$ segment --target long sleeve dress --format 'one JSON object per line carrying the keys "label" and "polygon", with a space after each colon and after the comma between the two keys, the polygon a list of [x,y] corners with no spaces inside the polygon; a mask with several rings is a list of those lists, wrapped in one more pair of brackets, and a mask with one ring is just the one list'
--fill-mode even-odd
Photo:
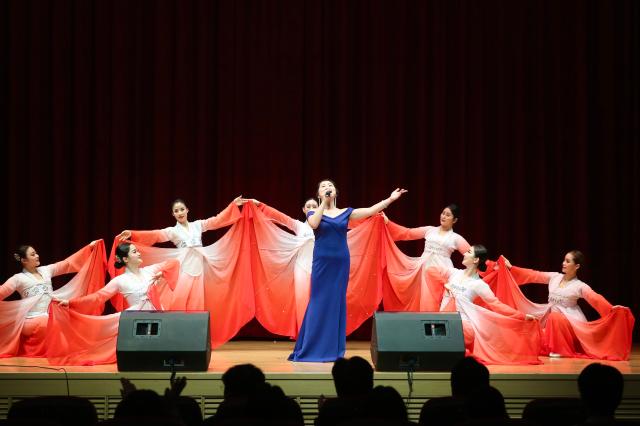
{"label": "long sleeve dress", "polygon": [[[543,272],[514,266],[508,270],[504,264],[504,257],[498,260],[498,269],[490,284],[495,287],[497,296],[506,303],[523,312],[539,317],[542,328],[542,340],[541,353],[546,355],[552,352],[569,357],[581,357],[612,360],[626,360],[630,356],[634,318],[629,308],[625,307],[612,308],[611,304],[601,295],[596,292],[587,284],[576,278],[561,286],[563,274],[554,272]],[[548,285],[548,302],[544,304],[533,303],[524,296],[519,286],[527,283]],[[588,321],[577,302],[582,297],[597,311],[601,318],[594,321]]]}
{"label": "long sleeve dress", "polygon": [[[427,271],[435,281],[445,282],[448,289],[445,293],[442,300],[440,310],[447,312],[460,312],[463,325],[465,345],[468,354],[487,364],[539,364],[538,354],[540,350],[540,330],[537,321],[526,321],[523,313],[499,301],[487,284],[478,276],[467,277],[464,270],[433,267]],[[483,306],[477,303],[481,301]]]}
{"label": "long sleeve dress", "polygon": [[[46,348],[44,344],[49,316],[49,306],[53,297],[64,298],[78,297],[96,291],[105,284],[106,259],[104,243],[100,240],[92,248],[89,244],[64,260],[53,264],[37,267],[42,280],[25,270],[13,276],[0,287],[0,357],[22,356],[27,357],[44,357]],[[77,273],[67,284],[54,291],[51,278],[70,273]],[[7,301],[3,300],[15,291],[20,294],[21,300]],[[101,310],[93,313],[100,314]]]}
{"label": "long sleeve dress", "polygon": [[469,243],[460,235],[451,230],[440,234],[440,227],[428,226],[413,228],[406,228],[389,221],[387,225],[390,238],[394,241],[425,239],[423,254],[419,257],[406,256],[393,243],[393,247],[389,244],[386,257],[387,274],[388,282],[384,287],[383,297],[385,310],[392,311],[438,311],[441,302],[443,293],[443,287],[431,281],[427,269],[431,267],[454,268],[450,257],[454,251],[464,254],[470,247]]}
{"label": "long sleeve dress", "polygon": [[[161,300],[164,306],[172,310],[206,310],[210,312],[211,341],[213,348],[220,346],[233,337],[241,327],[253,318],[255,313],[255,306],[251,274],[251,258],[242,250],[249,250],[249,235],[246,231],[249,225],[249,218],[244,216],[234,203],[230,203],[221,213],[208,219],[189,222],[187,229],[178,223],[174,226],[158,230],[144,231],[132,231],[130,240],[135,243],[147,263],[157,263],[170,259],[178,259],[181,264],[181,271],[174,293],[161,293]],[[216,242],[206,247],[202,246],[202,232],[224,227],[232,225],[226,233]],[[109,261],[111,276],[118,274],[113,267],[115,260],[115,248],[120,241],[115,240]],[[154,244],[171,241],[177,248],[152,247]]]}
{"label": "long sleeve dress", "polygon": [[[84,365],[107,364],[116,362],[116,347],[120,312],[108,315],[94,315],[88,314],[97,307],[102,307],[106,301],[118,294],[123,296],[127,305],[127,310],[163,310],[159,295],[159,289],[166,287],[174,289],[179,275],[180,265],[176,259],[171,259],[164,262],[141,268],[138,275],[128,271],[111,280],[106,286],[94,293],[84,296],[70,299],[68,308],[52,303],[50,325],[46,341],[48,347],[47,356],[50,363],[56,365]],[[163,276],[159,283],[154,283],[154,277],[159,273]]]}

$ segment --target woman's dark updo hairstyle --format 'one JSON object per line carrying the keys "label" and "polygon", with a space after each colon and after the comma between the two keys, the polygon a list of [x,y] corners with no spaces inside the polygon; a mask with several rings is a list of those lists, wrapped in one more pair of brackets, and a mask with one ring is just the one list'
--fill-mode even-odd
{"label": "woman's dark updo hairstyle", "polygon": [[567,253],[572,254],[574,262],[576,265],[580,265],[582,267],[585,262],[585,257],[583,253],[581,251],[577,250],[572,250]]}
{"label": "woman's dark updo hairstyle", "polygon": [[181,203],[186,206],[187,206],[185,201],[184,200],[180,198],[176,198],[171,204],[171,210],[173,213],[173,209],[176,203]]}
{"label": "woman's dark updo hairstyle", "polygon": [[26,259],[27,257],[27,253],[28,249],[32,247],[31,245],[20,245],[15,251],[13,254],[14,259],[20,264],[22,259]]}
{"label": "woman's dark updo hairstyle", "polygon": [[453,203],[452,203],[448,205],[444,208],[448,208],[451,212],[453,216],[455,219],[459,219],[460,217],[460,208],[457,204]]}
{"label": "woman's dark updo hairstyle", "polygon": [[479,259],[478,265],[477,267],[479,271],[484,272],[485,272],[487,268],[486,261],[488,257],[488,250],[482,245],[473,245],[475,257]]}
{"label": "woman's dark updo hairstyle", "polygon": [[116,260],[114,264],[115,267],[119,269],[123,267],[127,264],[122,260],[126,257],[128,257],[131,244],[132,243],[120,243],[117,247],[115,252]]}

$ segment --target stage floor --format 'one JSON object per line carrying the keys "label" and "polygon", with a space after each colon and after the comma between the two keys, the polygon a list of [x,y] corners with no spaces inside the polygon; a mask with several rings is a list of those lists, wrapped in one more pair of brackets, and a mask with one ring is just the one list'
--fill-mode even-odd
{"label": "stage floor", "polygon": [[[232,341],[212,351],[210,364],[207,373],[223,373],[229,368],[238,364],[251,363],[263,370],[265,374],[276,373],[330,373],[333,363],[309,363],[291,362],[286,359],[294,347],[294,342],[282,341],[265,341],[247,340],[245,341]],[[595,361],[588,359],[539,357],[543,364],[518,366],[491,365],[487,366],[492,374],[578,374],[587,365]],[[46,359],[32,358],[6,358],[0,360],[0,373],[40,373],[47,372],[46,368],[54,368],[58,367],[48,363]],[[624,374],[640,374],[640,346],[636,345],[629,361],[597,361],[602,363],[614,366]],[[113,364],[94,366],[63,366],[68,373],[118,373],[117,366]],[[346,357],[359,356],[364,358],[371,362],[370,343],[365,341],[348,341]]]}
{"label": "stage floor", "polygon": [[[247,340],[230,342],[212,351],[209,371],[179,373],[187,377],[189,383],[183,394],[199,399],[205,417],[213,414],[222,399],[223,391],[222,374],[233,365],[251,363],[263,370],[268,382],[281,387],[287,395],[296,398],[302,407],[306,419],[311,423],[317,412],[317,398],[321,395],[336,395],[330,373],[333,363],[296,363],[286,360],[295,343],[288,341],[264,341]],[[116,365],[86,366],[52,366],[45,359],[29,358],[0,358],[0,418],[5,418],[11,403],[25,397],[39,395],[75,395],[87,397],[93,401],[101,418],[110,418],[120,398],[120,377],[126,377],[139,387],[163,392],[168,383],[169,374],[165,372],[119,372]],[[578,396],[576,380],[582,368],[595,361],[584,359],[539,357],[543,364],[518,366],[490,365],[491,383],[503,393],[509,414],[513,417],[519,417],[526,402],[539,397]],[[395,387],[406,400],[411,418],[417,420],[420,408],[427,399],[438,396],[450,395],[449,372],[416,372],[410,381],[406,372],[375,372],[375,384]],[[620,418],[640,419],[640,346],[635,346],[630,361],[598,361],[613,366],[622,372],[625,378],[624,400],[617,412]],[[365,341],[348,341],[346,357],[359,356],[371,361],[370,343]]]}

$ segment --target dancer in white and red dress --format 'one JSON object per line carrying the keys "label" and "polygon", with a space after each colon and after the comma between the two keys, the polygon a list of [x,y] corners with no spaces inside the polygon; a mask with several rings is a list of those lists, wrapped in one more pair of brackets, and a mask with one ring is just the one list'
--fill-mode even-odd
{"label": "dancer in white and red dress", "polygon": [[390,246],[387,252],[387,275],[389,284],[384,287],[384,302],[385,310],[398,311],[438,311],[441,302],[443,293],[442,286],[430,282],[427,269],[432,266],[447,268],[454,268],[450,257],[455,250],[464,255],[470,247],[468,242],[460,235],[453,231],[453,227],[460,217],[460,208],[455,204],[450,204],[444,208],[440,215],[440,226],[426,226],[414,228],[405,228],[391,221],[386,224],[391,238],[395,241],[424,239],[424,253],[419,257],[410,257]]}
{"label": "dancer in white and red dress", "polygon": [[[34,247],[29,245],[20,246],[14,253],[14,257],[22,269],[20,273],[14,275],[0,287],[0,357],[22,356],[27,357],[44,357],[46,350],[45,341],[50,303],[53,297],[66,298],[81,296],[96,291],[105,285],[106,258],[103,240],[98,240],[92,242],[64,260],[40,267],[40,257]],[[53,290],[52,277],[70,273],[77,273],[70,281],[57,290]],[[3,301],[15,291],[20,294],[21,300]],[[101,314],[100,310],[95,314]]]}
{"label": "dancer in white and red dress", "polygon": [[[496,274],[487,280],[494,287],[499,298],[519,310],[539,317],[543,331],[542,338],[542,354],[552,356],[581,357],[614,360],[627,360],[630,356],[634,318],[629,308],[621,306],[612,306],[607,300],[578,278],[577,274],[584,263],[584,255],[579,250],[572,250],[565,255],[562,264],[562,273],[552,272],[544,272],[512,266],[506,258],[502,257],[498,260]],[[520,290],[519,285],[534,283],[548,285],[548,304],[539,304],[529,301]],[[588,321],[577,303],[580,298],[585,299],[602,317],[594,321]]]}
{"label": "dancer in white and red dress", "polygon": [[179,275],[180,267],[178,260],[173,259],[141,268],[142,256],[135,245],[130,243],[120,243],[115,250],[115,268],[125,267],[125,272],[111,280],[106,286],[92,294],[71,299],[53,298],[52,313],[47,341],[47,357],[52,364],[61,365],[88,365],[114,363],[116,359],[116,346],[120,313],[108,315],[94,315],[86,314],[103,307],[106,301],[116,295],[124,296],[127,310],[163,310],[160,296],[163,291],[174,289]]}
{"label": "dancer in white and red dress", "polygon": [[540,364],[538,357],[540,349],[540,328],[533,316],[525,314],[499,301],[489,287],[477,273],[486,270],[487,249],[481,245],[473,245],[465,254],[463,260],[464,270],[452,268],[432,267],[427,270],[435,282],[440,282],[446,290],[441,303],[441,311],[450,312],[459,311],[462,319],[465,345],[468,354],[487,364]]}
{"label": "dancer in white and red dress", "polygon": [[[244,218],[238,207],[244,203],[241,197],[237,197],[219,214],[204,220],[188,221],[189,210],[183,200],[177,199],[171,204],[171,212],[176,221],[174,226],[162,229],[146,231],[137,231],[125,230],[115,238],[114,247],[125,239],[134,242],[148,263],[157,263],[170,259],[179,259],[181,266],[181,271],[174,294],[163,293],[162,304],[172,310],[206,310],[210,312],[211,341],[214,348],[223,344],[233,337],[255,314],[255,306],[251,274],[250,257],[241,255],[243,248],[249,246],[247,228],[248,218]],[[206,247],[202,246],[202,233],[230,225],[229,230],[216,242]],[[153,244],[171,241],[177,248],[153,247]],[[113,267],[114,261],[113,250],[109,260],[109,272],[114,276],[118,274]]]}

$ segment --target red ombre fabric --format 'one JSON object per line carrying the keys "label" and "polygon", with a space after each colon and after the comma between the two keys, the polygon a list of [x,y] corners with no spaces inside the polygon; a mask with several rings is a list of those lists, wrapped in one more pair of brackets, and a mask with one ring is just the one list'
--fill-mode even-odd
{"label": "red ombre fabric", "polygon": [[[82,296],[98,290],[104,286],[105,281],[106,259],[104,241],[98,240],[94,246],[88,245],[66,259],[54,264],[38,267],[38,270],[49,285],[51,277],[75,272],[76,274],[67,284],[50,293],[41,293],[15,301],[0,301],[0,357],[22,356],[27,357],[44,357],[46,348],[45,341],[48,320],[47,313],[49,308],[51,297],[66,299]],[[0,287],[0,299],[3,299],[32,279],[23,272],[13,276]],[[96,308],[91,313],[100,314],[103,310]],[[33,312],[38,305],[42,307],[42,312]],[[26,318],[30,314],[39,314],[36,316]]]}
{"label": "red ombre fabric", "polygon": [[[271,333],[293,337],[297,336],[309,300],[311,268],[314,242],[313,236],[299,231],[300,223],[267,206],[258,208],[248,203],[244,208],[251,216],[253,227],[251,242],[252,269],[256,304],[256,319]],[[385,233],[383,219],[379,214],[366,220],[350,223],[350,227],[356,227],[348,232],[347,237],[350,254],[350,271],[347,292],[347,316],[346,333],[350,334],[375,312],[382,299],[382,281],[384,261],[382,246],[382,240]],[[300,235],[295,235],[280,228],[275,223],[285,226]]]}
{"label": "red ombre fabric", "polygon": [[50,313],[47,338],[47,354],[48,362],[53,365],[91,365],[110,364],[116,362],[116,346],[120,313],[116,313],[108,315],[86,315],[67,307],[63,307],[53,302],[50,307]]}
{"label": "red ombre fabric", "polygon": [[[540,329],[538,321],[527,321],[522,319],[506,316],[483,307],[475,303],[470,303],[466,301],[456,301],[458,309],[464,309],[471,320],[462,322],[465,336],[465,345],[469,353],[485,364],[541,364],[538,354],[542,343]],[[468,339],[472,344],[467,345]]]}
{"label": "red ombre fabric", "polygon": [[[132,231],[131,240],[140,251],[145,262],[159,262],[169,259],[178,259],[182,265],[176,288],[171,295],[161,294],[162,304],[172,310],[208,310],[211,314],[210,318],[212,346],[217,347],[229,340],[254,316],[253,293],[251,282],[250,257],[240,254],[242,250],[248,250],[248,233],[245,237],[246,221],[235,203],[230,203],[221,213],[208,219],[190,222],[188,232],[184,232],[179,225],[154,231]],[[207,247],[201,247],[201,232],[233,225],[219,241]],[[115,240],[109,262],[110,273],[119,274],[113,266],[115,262],[115,248],[120,242]],[[174,248],[154,248],[152,244],[171,241],[178,247]],[[117,296],[111,303],[119,307],[121,303]]]}
{"label": "red ombre fabric", "polygon": [[350,222],[349,227],[356,226],[347,233],[347,238],[351,259],[350,272],[347,293],[347,320],[346,331],[347,335],[353,332],[367,319],[373,315],[382,301],[383,294],[382,290],[385,260],[385,249],[386,230],[383,217],[379,215],[375,215],[363,221]]}
{"label": "red ombre fabric", "polygon": [[[51,303],[46,344],[46,356],[52,365],[90,365],[116,363],[116,348],[120,313],[108,315],[89,315],[82,312],[89,312],[102,305],[117,292],[135,293],[136,286],[146,288],[144,302],[137,296],[131,303],[131,308],[148,306],[152,309],[159,309],[159,288],[174,289],[179,273],[180,265],[177,260],[171,259],[164,262],[144,267],[140,272],[144,278],[144,282],[132,274],[121,274],[97,292],[69,300],[69,307],[63,307],[56,303]],[[150,284],[157,273],[162,273],[162,283]]]}
{"label": "red ombre fabric", "polygon": [[[206,220],[198,221],[199,230],[203,232],[232,224],[228,231],[216,242],[206,247],[189,244],[200,238],[200,232],[194,232],[191,240],[180,240],[181,235],[174,231],[176,227],[152,231],[132,231],[131,240],[139,250],[145,264],[162,262],[171,259],[179,259],[181,266],[175,289],[172,295],[166,292],[160,294],[162,305],[170,310],[206,310],[210,312],[211,341],[213,348],[220,346],[237,334],[241,327],[254,317],[255,307],[251,273],[251,266],[249,234],[250,224],[249,211],[242,212],[232,203],[218,215]],[[116,274],[121,273],[113,267],[115,261],[115,248],[121,241],[114,240],[112,252],[109,261],[109,270]],[[184,247],[168,248],[155,247],[147,245],[170,240]],[[120,305],[119,301],[112,299],[112,304]]]}
{"label": "red ombre fabric", "polygon": [[[451,291],[443,300],[441,311],[448,312],[460,312],[462,318],[465,346],[468,355],[472,355],[485,364],[540,364],[539,356],[541,341],[540,328],[537,321],[526,321],[523,313],[499,301],[484,281],[478,278],[468,278],[460,280],[463,276],[463,271],[454,269],[449,270],[437,267],[430,267],[427,272],[434,283],[438,283],[444,288],[445,284],[450,285],[458,284],[467,289],[461,295]],[[473,300],[468,300],[471,293]],[[482,307],[478,302],[482,301]]]}
{"label": "red ombre fabric", "polygon": [[[172,258],[179,259],[183,266],[182,271],[186,276],[179,280],[170,300],[163,300],[163,306],[175,310],[204,310],[204,282],[200,279],[191,279],[190,277],[199,277],[203,272],[203,259],[197,250],[188,250],[202,248],[202,233],[211,230],[222,228],[236,223],[241,217],[240,209],[232,202],[220,213],[207,219],[190,222],[187,230],[177,222],[174,226],[156,230],[142,231],[131,231],[130,242],[134,243],[139,249],[146,247],[142,253],[146,264],[157,263]],[[120,241],[115,240],[109,258],[109,272],[112,278],[123,272],[115,268],[115,250]],[[173,242],[177,249],[170,249],[160,248],[150,249],[154,244],[169,241]],[[118,310],[123,308],[122,299],[117,296],[111,301]]]}
{"label": "red ombre fabric", "polygon": [[[570,282],[566,289],[567,299],[560,299],[544,304],[537,304],[528,300],[518,286],[529,283],[549,284],[550,289],[562,274],[537,271],[513,266],[509,271],[504,264],[504,258],[500,257],[497,262],[498,267],[494,274],[485,278],[494,289],[497,297],[507,304],[523,312],[537,316],[540,320],[543,342],[541,350],[545,356],[552,352],[565,356],[612,360],[629,360],[632,342],[632,332],[635,320],[629,308],[621,306],[612,306],[604,297],[592,290],[589,286],[578,280]],[[602,317],[594,321],[587,321],[579,307],[574,303],[577,298],[584,298]]]}
{"label": "red ombre fabric", "polygon": [[264,328],[272,333],[285,336],[296,337],[300,328],[309,297],[311,264],[314,242],[313,234],[295,235],[279,227],[275,223],[285,226],[294,232],[297,230],[296,221],[270,207],[264,206],[257,208],[250,202],[242,208],[251,217],[252,229],[250,240],[250,248],[252,279],[255,298],[255,316]]}

